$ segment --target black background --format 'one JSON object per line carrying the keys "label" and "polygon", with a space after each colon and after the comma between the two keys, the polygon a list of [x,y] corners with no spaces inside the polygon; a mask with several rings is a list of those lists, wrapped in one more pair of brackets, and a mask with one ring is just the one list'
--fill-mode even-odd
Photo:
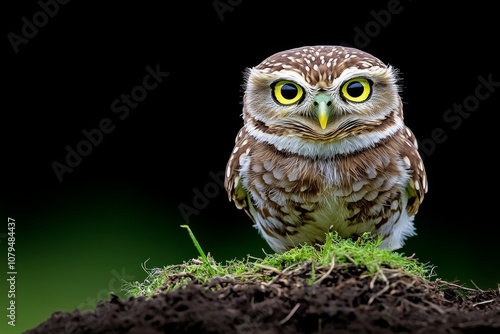
{"label": "black background", "polygon": [[[212,187],[210,173],[223,172],[240,125],[242,70],[257,64],[271,54],[288,48],[319,44],[348,44],[369,52],[401,71],[406,122],[425,145],[424,157],[429,181],[429,190],[416,220],[418,236],[411,238],[403,250],[437,266],[437,273],[450,280],[456,279],[466,284],[473,280],[485,287],[494,287],[500,280],[498,264],[497,171],[497,126],[500,84],[465,116],[447,111],[456,104],[472,103],[482,77],[500,83],[498,62],[498,14],[492,5],[479,2],[438,6],[415,1],[331,2],[313,0],[297,4],[287,1],[222,1],[232,10],[216,9],[213,2],[135,2],[108,4],[73,1],[59,5],[58,12],[15,52],[8,33],[22,34],[23,16],[33,23],[33,15],[42,9],[37,1],[26,1],[21,5],[2,10],[4,24],[3,121],[4,149],[2,193],[5,216],[18,220],[18,243],[36,231],[46,244],[75,243],[85,234],[85,223],[50,219],[60,210],[78,210],[97,217],[110,204],[105,200],[116,200],[118,209],[127,212],[137,203],[149,203],[158,210],[157,221],[142,221],[140,231],[120,227],[132,237],[147,233],[164,235],[165,244],[176,242],[187,244],[176,259],[187,259],[196,255],[184,231],[177,226],[188,222],[207,250],[218,254],[220,260],[267,249],[244,213],[235,208],[221,188]],[[95,129],[103,118],[109,118],[115,127],[74,169],[59,181],[51,165],[55,161],[64,163],[67,145],[75,148],[84,137],[81,131]],[[122,121],[111,109],[111,103],[142,83],[146,66],[157,67],[170,74]],[[209,200],[185,221],[179,210],[179,204],[194,207],[195,191],[211,191]],[[44,250],[24,242],[24,249],[42,256]],[[51,231],[68,224],[63,233],[43,233],[49,230],[44,224],[52,224]],[[84,251],[76,247],[61,251],[61,257]],[[103,227],[98,238],[116,238]],[[167,265],[173,258],[157,258],[157,266]],[[443,119],[446,114],[454,116],[460,123]],[[100,196],[104,198],[97,205],[91,200]],[[436,131],[447,137],[432,138]]]}

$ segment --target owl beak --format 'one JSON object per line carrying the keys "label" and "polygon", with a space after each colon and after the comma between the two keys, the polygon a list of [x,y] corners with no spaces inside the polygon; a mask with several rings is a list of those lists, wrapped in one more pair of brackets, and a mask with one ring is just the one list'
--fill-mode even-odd
{"label": "owl beak", "polygon": [[327,125],[332,109],[332,103],[331,98],[329,95],[325,94],[318,94],[314,100],[314,105],[316,109],[316,115],[322,129],[325,129]]}

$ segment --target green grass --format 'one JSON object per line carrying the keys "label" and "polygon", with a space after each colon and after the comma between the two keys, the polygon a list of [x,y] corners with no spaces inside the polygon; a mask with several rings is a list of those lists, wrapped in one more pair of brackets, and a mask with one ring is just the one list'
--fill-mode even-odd
{"label": "green grass", "polygon": [[332,269],[347,270],[356,267],[362,271],[362,276],[370,276],[385,280],[385,272],[394,270],[427,279],[432,276],[432,270],[428,265],[420,263],[415,259],[393,251],[379,248],[381,240],[372,238],[368,232],[355,240],[341,238],[336,232],[328,232],[325,243],[321,245],[302,245],[281,254],[266,254],[262,259],[248,255],[246,259],[235,259],[221,263],[205,253],[190,228],[186,225],[180,226],[186,228],[200,256],[189,260],[181,264],[169,265],[163,268],[148,269],[143,263],[143,268],[148,275],[143,282],[126,282],[123,289],[127,295],[137,297],[149,297],[158,293],[171,291],[184,286],[190,282],[205,283],[216,277],[231,279],[248,282],[268,282],[281,273],[292,270],[306,263],[311,263],[311,271],[307,283],[312,284],[323,278],[315,274],[318,268],[329,268],[328,274]]}

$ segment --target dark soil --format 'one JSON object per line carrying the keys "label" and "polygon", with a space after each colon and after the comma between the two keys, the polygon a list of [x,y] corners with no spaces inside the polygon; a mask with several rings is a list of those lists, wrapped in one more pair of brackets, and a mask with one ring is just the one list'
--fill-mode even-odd
{"label": "dark soil", "polygon": [[149,299],[141,298],[122,299],[112,295],[109,301],[102,302],[92,311],[56,312],[48,320],[26,333],[31,334],[130,333],[135,334],[184,333],[414,333],[500,333],[500,291],[463,288],[457,284],[435,280],[431,281],[389,269],[375,277],[363,276],[363,268],[314,268],[314,284],[311,278],[311,263],[291,272],[278,273],[270,283],[252,281],[246,282],[217,278],[202,285],[194,281],[182,289],[159,294]]}

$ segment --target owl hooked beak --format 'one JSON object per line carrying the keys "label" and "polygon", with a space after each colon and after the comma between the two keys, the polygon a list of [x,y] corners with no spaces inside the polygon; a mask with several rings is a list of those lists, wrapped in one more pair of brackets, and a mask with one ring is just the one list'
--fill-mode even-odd
{"label": "owl hooked beak", "polygon": [[325,129],[327,125],[329,117],[330,117],[332,109],[333,109],[331,96],[325,93],[319,93],[314,99],[313,105],[314,105],[316,115],[322,129]]}

